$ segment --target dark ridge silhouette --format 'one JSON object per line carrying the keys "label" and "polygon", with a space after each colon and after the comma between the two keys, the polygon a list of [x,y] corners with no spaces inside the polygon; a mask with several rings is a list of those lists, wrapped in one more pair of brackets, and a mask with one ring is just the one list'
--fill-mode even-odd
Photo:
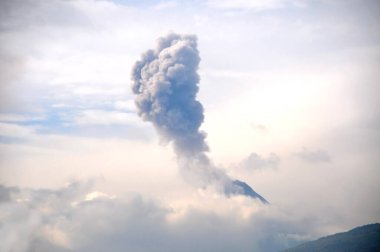
{"label": "dark ridge silhouette", "polygon": [[253,190],[248,184],[242,181],[236,180],[232,182],[234,183],[233,184],[241,188],[242,188],[243,192],[242,194],[253,198],[257,198],[262,202],[265,204],[269,204],[269,202],[264,198]]}
{"label": "dark ridge silhouette", "polygon": [[305,243],[295,247],[282,251],[285,252],[351,252],[380,252],[380,223],[375,223],[355,228],[347,232],[339,233],[329,236],[321,238],[317,240]]}

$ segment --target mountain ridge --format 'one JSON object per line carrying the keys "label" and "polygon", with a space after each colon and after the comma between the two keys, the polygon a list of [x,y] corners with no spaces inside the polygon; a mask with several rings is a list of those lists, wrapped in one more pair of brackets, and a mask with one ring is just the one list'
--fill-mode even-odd
{"label": "mountain ridge", "polygon": [[319,239],[301,244],[295,247],[284,250],[281,252],[360,252],[376,252],[380,251],[380,223],[375,223],[373,224],[369,224],[357,227],[346,232],[337,233],[332,235],[320,238]]}

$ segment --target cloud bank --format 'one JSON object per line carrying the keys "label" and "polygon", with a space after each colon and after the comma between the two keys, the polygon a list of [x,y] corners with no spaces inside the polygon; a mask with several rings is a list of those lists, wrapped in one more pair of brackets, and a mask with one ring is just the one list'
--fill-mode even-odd
{"label": "cloud bank", "polygon": [[[214,198],[200,198],[200,204],[191,204],[179,206],[167,206],[137,195],[130,195],[119,198],[113,197],[101,192],[94,191],[92,182],[75,182],[58,189],[36,189],[0,186],[0,201],[1,218],[0,233],[2,240],[0,247],[0,251],[29,252],[36,251],[40,252],[49,251],[138,251],[142,252],[155,251],[260,251],[276,251],[298,243],[312,223],[309,219],[301,223],[293,221],[287,216],[272,207],[264,206],[246,197],[228,199],[224,197]],[[221,211],[214,211],[216,205]]]}

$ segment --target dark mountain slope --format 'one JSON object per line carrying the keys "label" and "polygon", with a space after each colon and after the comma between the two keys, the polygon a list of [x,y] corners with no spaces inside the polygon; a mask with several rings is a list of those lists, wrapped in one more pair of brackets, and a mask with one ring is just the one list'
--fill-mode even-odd
{"label": "dark mountain slope", "polygon": [[339,233],[329,236],[313,241],[302,244],[293,248],[288,249],[283,252],[380,252],[380,224],[376,223],[377,224],[371,224],[355,228],[347,232]]}

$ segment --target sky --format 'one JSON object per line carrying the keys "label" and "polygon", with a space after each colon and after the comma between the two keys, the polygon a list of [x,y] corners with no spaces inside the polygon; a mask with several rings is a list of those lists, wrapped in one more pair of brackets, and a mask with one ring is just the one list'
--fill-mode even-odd
{"label": "sky", "polygon": [[[380,171],[380,107],[378,95],[380,90],[380,5],[378,1],[340,0],[303,1],[299,0],[192,0],[188,1],[152,0],[6,0],[0,2],[0,235],[3,239],[0,252],[64,251],[279,251],[302,242],[369,223],[380,222]],[[200,60],[197,73],[200,77],[196,99],[203,105],[204,120],[200,127],[208,147],[207,158],[228,177],[244,181],[271,203],[267,204],[243,195],[224,195],[214,188],[194,185],[180,171],[174,143],[165,143],[154,125],[139,117],[132,88],[132,69],[143,53],[156,47],[157,39],[172,33],[196,36]]]}

